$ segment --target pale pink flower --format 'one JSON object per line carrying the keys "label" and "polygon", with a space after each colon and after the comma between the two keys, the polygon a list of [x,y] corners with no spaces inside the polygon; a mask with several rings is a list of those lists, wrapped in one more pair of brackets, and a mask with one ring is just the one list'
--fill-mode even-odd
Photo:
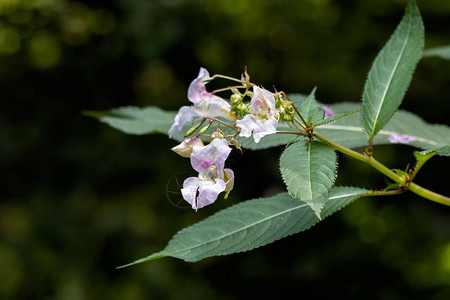
{"label": "pale pink flower", "polygon": [[191,82],[188,91],[188,99],[194,104],[191,106],[185,106],[181,107],[174,120],[174,122],[169,131],[169,137],[171,138],[177,135],[185,124],[193,120],[197,117],[222,117],[229,120],[233,120],[235,119],[234,115],[230,112],[230,104],[223,99],[211,93],[207,92],[204,80],[206,80],[210,78],[209,72],[205,68],[201,68],[198,77]]}
{"label": "pale pink flower", "polygon": [[241,129],[240,136],[249,137],[253,134],[253,138],[257,144],[263,136],[276,133],[279,117],[279,113],[276,109],[275,104],[275,99],[272,93],[264,89],[254,86],[253,89],[253,94],[251,102],[250,114],[247,114],[243,119],[236,122],[236,126]]}
{"label": "pale pink flower", "polygon": [[191,204],[192,208],[196,210],[212,203],[215,202],[219,194],[224,191],[231,191],[234,183],[234,174],[232,170],[224,168],[225,162],[231,150],[226,140],[222,139],[214,139],[208,146],[194,146],[193,151],[190,157],[192,167],[199,173],[197,177],[190,177],[185,180],[181,192],[185,200]]}
{"label": "pale pink flower", "polygon": [[336,114],[328,107],[322,104],[319,104],[320,106],[324,111],[324,119],[328,118]]}
{"label": "pale pink flower", "polygon": [[416,140],[415,138],[407,135],[403,135],[394,133],[388,137],[388,141],[391,143],[395,143],[408,144]]}

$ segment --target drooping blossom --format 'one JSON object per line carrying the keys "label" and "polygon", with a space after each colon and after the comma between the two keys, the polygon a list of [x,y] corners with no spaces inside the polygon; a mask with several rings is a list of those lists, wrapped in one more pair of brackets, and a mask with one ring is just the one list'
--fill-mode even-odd
{"label": "drooping blossom", "polygon": [[229,120],[234,120],[234,116],[230,111],[230,104],[223,99],[211,93],[207,92],[204,80],[206,80],[210,78],[209,72],[204,68],[201,67],[197,78],[192,81],[188,90],[188,99],[194,104],[191,106],[185,106],[181,107],[174,120],[174,122],[169,131],[169,137],[171,138],[177,135],[185,124],[191,121],[196,117],[222,117]]}
{"label": "drooping blossom", "polygon": [[328,118],[336,114],[328,107],[322,104],[320,104],[320,106],[324,111],[324,119]]}
{"label": "drooping blossom", "polygon": [[251,101],[250,113],[246,115],[243,119],[236,122],[236,126],[241,129],[240,136],[247,137],[253,134],[253,138],[257,144],[263,136],[276,133],[279,117],[279,113],[276,109],[275,103],[275,99],[272,93],[264,89],[254,86],[253,89],[253,95]]}
{"label": "drooping blossom", "polygon": [[197,177],[190,177],[185,180],[181,192],[185,200],[192,205],[192,208],[196,210],[212,203],[215,202],[219,194],[225,191],[227,192],[232,190],[234,182],[234,174],[232,170],[224,168],[225,162],[231,150],[226,140],[222,139],[214,139],[208,146],[194,146],[190,158],[192,167],[199,173]]}
{"label": "drooping blossom", "polygon": [[388,137],[388,142],[393,143],[409,144],[410,143],[416,140],[415,138],[407,135],[403,135],[394,133]]}
{"label": "drooping blossom", "polygon": [[193,151],[194,146],[202,146],[204,145],[201,139],[197,137],[187,139],[183,140],[183,142],[176,146],[171,149],[173,151],[183,157],[189,158],[191,155]]}

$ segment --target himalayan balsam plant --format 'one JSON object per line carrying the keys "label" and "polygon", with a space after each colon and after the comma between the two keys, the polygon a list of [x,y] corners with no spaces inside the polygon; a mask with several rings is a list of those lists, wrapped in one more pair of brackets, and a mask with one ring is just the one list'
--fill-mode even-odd
{"label": "himalayan balsam plant", "polygon": [[[168,256],[194,262],[207,257],[247,251],[310,228],[323,219],[361,197],[393,195],[409,191],[440,204],[450,206],[450,198],[436,193],[416,184],[413,180],[424,164],[435,155],[450,155],[450,128],[444,125],[428,124],[413,114],[399,109],[417,64],[425,56],[449,56],[450,48],[444,47],[424,51],[424,29],[419,11],[414,1],[410,0],[403,18],[393,34],[374,60],[366,81],[361,103],[341,103],[325,106],[316,101],[314,90],[307,96],[268,89],[251,82],[247,71],[239,78],[211,74],[203,68],[189,86],[188,95],[189,105],[184,106],[177,112],[164,111],[156,107],[124,107],[105,112],[86,112],[113,127],[129,134],[163,133],[180,143],[171,150],[188,159],[197,176],[186,178],[181,189],[182,197],[195,211],[229,196],[238,175],[224,165],[233,148],[255,150],[286,145],[279,159],[279,168],[287,191],[270,197],[244,201],[218,212],[202,221],[177,233],[163,250],[131,263],[126,266]],[[334,185],[337,174],[337,151],[369,165],[389,178],[390,182],[385,189],[379,190]],[[417,163],[407,170],[393,170],[376,160],[375,145],[401,143],[421,149],[413,152]],[[214,80],[227,80],[233,83],[221,89],[208,92],[207,83]],[[352,148],[364,149],[360,153]]]}

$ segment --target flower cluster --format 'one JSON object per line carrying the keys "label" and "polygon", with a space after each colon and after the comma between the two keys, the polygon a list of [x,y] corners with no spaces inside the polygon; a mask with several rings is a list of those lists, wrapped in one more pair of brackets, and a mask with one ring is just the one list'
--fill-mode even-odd
{"label": "flower cluster", "polygon": [[[214,202],[220,193],[226,192],[226,197],[233,187],[234,179],[233,171],[224,167],[226,159],[232,150],[230,146],[241,149],[237,136],[246,138],[253,137],[255,143],[259,143],[264,136],[276,133],[279,121],[298,122],[305,130],[306,128],[302,123],[295,119],[295,108],[285,94],[277,92],[273,93],[250,82],[250,78],[246,71],[240,80],[221,75],[215,75],[211,78],[207,69],[201,68],[199,74],[191,83],[188,90],[188,98],[192,105],[181,107],[169,131],[169,137],[177,138],[184,127],[196,119],[200,121],[195,126],[185,131],[184,139],[182,143],[171,149],[180,155],[190,159],[192,167],[198,172],[198,176],[187,178],[184,182],[181,191],[184,199],[196,210]],[[221,78],[239,82],[239,85],[208,92],[205,84],[217,78]],[[231,91],[232,95],[228,101],[217,95],[217,93]],[[211,132],[210,128],[213,123],[218,124],[217,128]],[[197,132],[196,137],[186,138],[192,135]],[[204,141],[210,142],[205,146]],[[300,131],[301,128],[294,124]],[[204,127],[199,129],[206,122]],[[222,129],[228,133],[226,135]]]}

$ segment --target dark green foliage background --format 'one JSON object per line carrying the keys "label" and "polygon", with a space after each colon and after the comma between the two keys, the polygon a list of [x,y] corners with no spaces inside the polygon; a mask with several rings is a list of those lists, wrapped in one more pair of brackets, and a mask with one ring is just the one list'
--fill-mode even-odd
{"label": "dark green foliage background", "polygon": [[[208,259],[194,264],[168,258],[120,270],[114,267],[161,250],[175,232],[223,208],[246,199],[273,194],[284,189],[277,164],[281,149],[233,152],[228,163],[236,175],[235,189],[227,200],[222,199],[198,212],[174,206],[181,196],[167,192],[177,191],[175,178],[181,181],[192,174],[189,162],[168,150],[176,144],[163,135],[128,136],[81,114],[82,110],[103,110],[126,105],[156,105],[170,111],[188,104],[186,96],[187,87],[202,65],[213,73],[239,76],[246,65],[253,81],[269,88],[307,94],[317,85],[316,97],[325,103],[340,101],[359,101],[370,65],[399,22],[405,5],[405,1],[312,1],[236,0],[232,1],[128,0],[78,2],[66,0],[44,1],[0,1],[0,136],[2,143],[0,150],[0,299],[280,299],[291,293],[307,298],[414,299],[450,299],[450,210],[409,193],[391,198],[362,199],[310,230],[248,253]],[[420,62],[402,107],[419,115],[427,121],[448,124],[450,73],[450,61],[428,58]],[[426,48],[450,44],[450,2],[434,0],[419,2],[426,29]],[[339,157],[338,184],[384,187],[384,179],[368,167],[346,157]],[[418,183],[448,195],[448,159],[436,157],[427,164],[417,178]],[[413,162],[412,149],[405,146],[384,146],[375,148],[380,160],[393,168],[402,168]],[[212,89],[222,83],[210,83]]]}

